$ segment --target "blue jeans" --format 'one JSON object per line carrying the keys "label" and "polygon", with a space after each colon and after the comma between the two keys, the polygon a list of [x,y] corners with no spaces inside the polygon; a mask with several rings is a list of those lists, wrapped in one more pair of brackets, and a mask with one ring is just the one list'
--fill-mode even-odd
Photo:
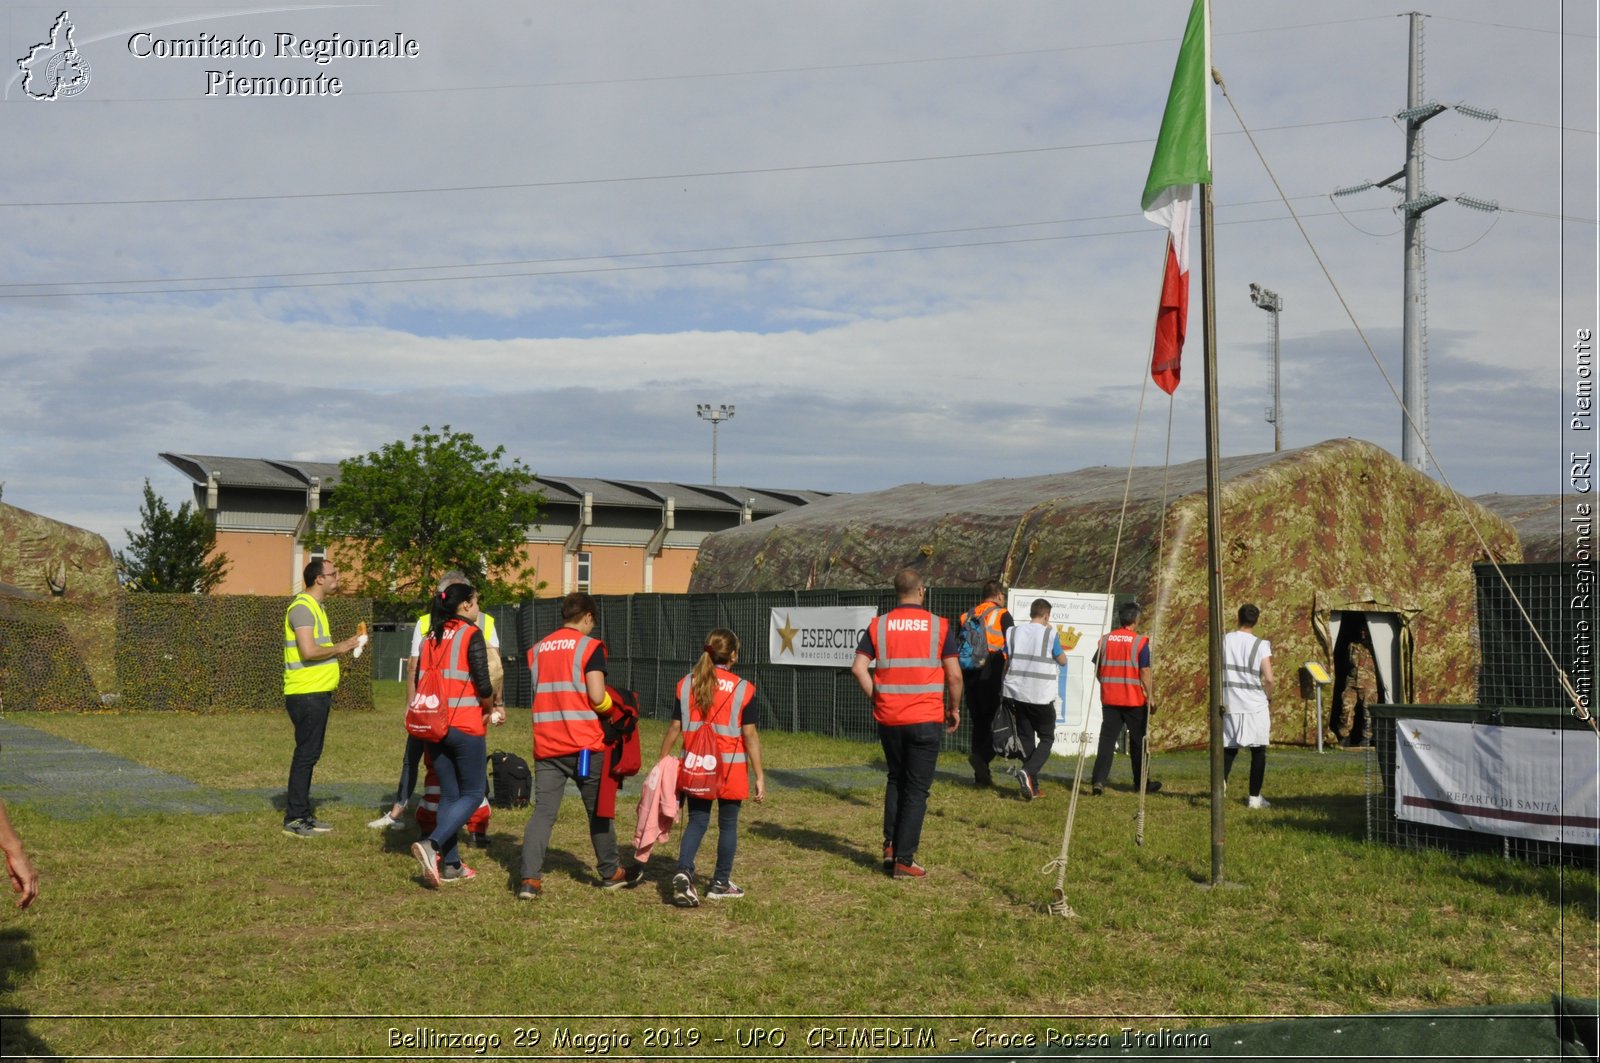
{"label": "blue jeans", "polygon": [[901,725],[878,725],[879,736],[888,766],[884,808],[883,833],[885,846],[892,845],[896,863],[911,864],[915,859],[943,733],[943,725],[937,722]]}
{"label": "blue jeans", "polygon": [[[712,881],[718,883],[729,883],[737,845],[737,826],[742,802],[738,800],[718,799],[718,839],[715,871]],[[707,799],[687,797],[688,821],[680,842],[677,871],[693,876],[696,855],[709,826],[712,801]]]}
{"label": "blue jeans", "polygon": [[332,691],[285,695],[285,707],[294,729],[295,743],[286,787],[285,824],[312,817],[309,793],[314,768],[321,756],[333,695]]}
{"label": "blue jeans", "polygon": [[457,834],[484,801],[487,789],[486,760],[486,736],[467,734],[452,727],[442,740],[427,746],[440,782],[440,798],[436,825],[429,838],[445,865],[460,864],[457,848]]}
{"label": "blue jeans", "polygon": [[418,779],[418,770],[425,744],[423,740],[408,733],[403,757],[402,768],[394,804],[407,805],[415,790]]}

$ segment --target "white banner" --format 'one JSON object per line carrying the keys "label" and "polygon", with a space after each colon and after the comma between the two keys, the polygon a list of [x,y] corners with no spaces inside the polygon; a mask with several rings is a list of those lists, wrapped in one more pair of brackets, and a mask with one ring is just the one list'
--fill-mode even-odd
{"label": "white banner", "polygon": [[771,609],[769,623],[769,658],[773,664],[850,668],[854,662],[856,649],[862,634],[878,612],[872,606],[857,607],[800,607]]}
{"label": "white banner", "polygon": [[1410,719],[1397,719],[1395,785],[1397,817],[1410,821],[1514,837],[1592,846],[1600,843],[1600,739],[1592,732]]}
{"label": "white banner", "polygon": [[1069,663],[1062,667],[1058,685],[1056,732],[1053,750],[1058,755],[1073,756],[1077,755],[1081,733],[1087,732],[1087,752],[1092,755],[1096,747],[1100,722],[1098,685],[1094,680],[1094,670],[1091,660],[1101,636],[1107,632],[1109,597],[1103,594],[1033,589],[1014,589],[1009,592],[1007,607],[1017,624],[1028,623],[1033,600],[1042,598],[1051,603],[1051,622],[1058,632]]}

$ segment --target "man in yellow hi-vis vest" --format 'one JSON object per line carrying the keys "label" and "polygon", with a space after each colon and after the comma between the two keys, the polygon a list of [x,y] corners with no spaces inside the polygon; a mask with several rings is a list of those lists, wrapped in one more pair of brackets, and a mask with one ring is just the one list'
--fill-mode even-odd
{"label": "man in yellow hi-vis vest", "polygon": [[325,558],[313,558],[303,569],[304,589],[291,600],[284,620],[284,703],[295,732],[295,746],[288,777],[283,833],[299,837],[309,837],[332,830],[312,815],[309,793],[313,770],[321,755],[332,699],[340,677],[338,657],[355,649],[361,640],[359,634],[334,644],[322,600],[338,587],[339,571]]}

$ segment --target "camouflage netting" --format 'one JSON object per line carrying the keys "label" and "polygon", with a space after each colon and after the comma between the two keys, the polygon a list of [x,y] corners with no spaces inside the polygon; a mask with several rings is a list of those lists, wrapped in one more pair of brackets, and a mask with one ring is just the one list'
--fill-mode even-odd
{"label": "camouflage netting", "polygon": [[[1165,748],[1201,745],[1206,737],[1208,591],[1204,462],[1134,470],[1114,589],[1108,586],[1127,471],[1102,466],[1073,473],[954,486],[908,485],[872,494],[836,497],[710,537],[702,544],[690,591],[884,587],[900,567],[915,567],[934,585],[974,585],[996,576],[1012,586],[1131,595],[1147,606],[1141,628],[1155,637],[1155,705],[1151,742]],[[1415,700],[1438,703],[1471,700],[1475,680],[1473,563],[1484,553],[1451,493],[1370,443],[1347,438],[1292,451],[1222,460],[1225,629],[1232,629],[1237,604],[1253,600],[1263,608],[1259,632],[1273,642],[1282,693],[1292,692],[1294,668],[1304,660],[1332,664],[1312,621],[1317,602],[1379,602],[1413,616]],[[1464,500],[1488,546],[1501,560],[1521,560],[1519,541],[1507,522]],[[1302,712],[1275,712],[1274,740],[1297,741],[1309,736]]]}
{"label": "camouflage netting", "polygon": [[[0,502],[0,583],[10,586],[14,598],[38,597],[48,602],[99,689],[108,691],[114,684],[113,646],[115,601],[119,593],[113,556],[105,539],[97,534]],[[8,667],[3,658],[12,651],[10,640],[0,643],[0,668]]]}
{"label": "camouflage netting", "polygon": [[[204,596],[161,594],[129,594],[118,609],[116,663],[122,707],[207,713],[283,709],[282,640],[284,617],[291,599],[287,596]],[[372,709],[371,654],[359,658],[341,657],[341,681],[333,702],[334,710]],[[372,611],[370,599],[330,598],[325,603],[335,642],[352,635],[358,622],[371,622]]]}
{"label": "camouflage netting", "polygon": [[0,712],[29,711],[82,711],[99,706],[96,688],[76,646],[68,634],[68,625],[54,601],[32,599],[0,595]]}

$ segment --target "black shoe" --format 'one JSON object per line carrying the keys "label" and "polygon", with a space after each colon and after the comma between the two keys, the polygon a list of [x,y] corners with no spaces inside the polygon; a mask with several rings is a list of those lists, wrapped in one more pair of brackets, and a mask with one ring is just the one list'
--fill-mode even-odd
{"label": "black shoe", "polygon": [[1104,786],[1101,784],[1093,784],[1091,790],[1092,796],[1102,796],[1104,793]]}
{"label": "black shoe", "polygon": [[[1159,792],[1163,785],[1160,781],[1152,780],[1145,783],[1145,793],[1152,794]],[[1137,786],[1134,788],[1137,790]]]}
{"label": "black shoe", "polygon": [[974,785],[980,787],[987,787],[992,785],[992,774],[988,762],[974,754],[969,754],[968,760],[974,771]]}

